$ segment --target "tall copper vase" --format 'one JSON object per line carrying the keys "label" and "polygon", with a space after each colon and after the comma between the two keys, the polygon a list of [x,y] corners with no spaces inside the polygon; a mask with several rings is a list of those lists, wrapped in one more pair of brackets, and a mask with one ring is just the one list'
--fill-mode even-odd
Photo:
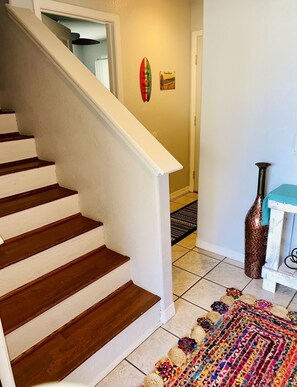
{"label": "tall copper vase", "polygon": [[261,269],[265,262],[268,231],[268,226],[262,226],[262,205],[264,197],[265,186],[266,168],[272,164],[263,162],[259,162],[254,165],[257,165],[259,169],[257,195],[253,204],[246,216],[245,223],[245,273],[248,277],[257,279],[261,278]]}

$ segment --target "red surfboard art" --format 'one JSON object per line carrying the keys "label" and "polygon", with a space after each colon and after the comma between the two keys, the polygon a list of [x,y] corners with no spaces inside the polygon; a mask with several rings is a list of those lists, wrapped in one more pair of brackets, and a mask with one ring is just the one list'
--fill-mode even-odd
{"label": "red surfboard art", "polygon": [[147,58],[145,57],[144,57],[141,63],[140,68],[140,86],[142,98],[144,102],[148,102],[150,100],[152,85],[152,77],[150,64]]}

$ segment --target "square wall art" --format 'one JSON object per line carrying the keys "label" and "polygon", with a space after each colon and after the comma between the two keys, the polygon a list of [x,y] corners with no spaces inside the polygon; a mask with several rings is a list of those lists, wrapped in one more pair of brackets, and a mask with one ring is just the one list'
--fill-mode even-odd
{"label": "square wall art", "polygon": [[160,71],[160,90],[170,90],[175,89],[175,79],[176,77],[175,72],[167,71]]}

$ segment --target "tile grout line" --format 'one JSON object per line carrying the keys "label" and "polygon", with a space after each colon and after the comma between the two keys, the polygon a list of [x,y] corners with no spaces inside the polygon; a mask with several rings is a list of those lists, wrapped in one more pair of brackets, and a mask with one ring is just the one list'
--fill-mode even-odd
{"label": "tile grout line", "polygon": [[130,361],[126,358],[123,360],[125,360],[136,369],[141,372],[145,377],[146,375],[146,373],[144,372]]}
{"label": "tile grout line", "polygon": [[207,309],[206,308],[196,304],[191,301],[186,299],[182,297],[178,298],[180,299],[191,304],[192,305],[197,307],[207,312],[211,311]]}
{"label": "tile grout line", "polygon": [[199,277],[207,279],[204,277],[207,275],[218,266],[221,262],[222,261],[218,261],[218,262],[213,268],[208,271],[203,275],[200,275],[196,273],[192,272],[191,271],[180,267],[175,265],[175,261],[173,264],[173,266],[180,269],[190,273],[191,274],[195,275]]}

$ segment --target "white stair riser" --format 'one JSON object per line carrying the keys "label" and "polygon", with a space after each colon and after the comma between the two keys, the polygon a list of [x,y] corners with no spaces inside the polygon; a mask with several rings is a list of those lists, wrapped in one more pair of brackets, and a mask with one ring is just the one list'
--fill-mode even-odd
{"label": "white stair riser", "polygon": [[57,181],[54,164],[40,168],[36,168],[20,172],[0,176],[0,198],[32,190],[57,183]]}
{"label": "white stair riser", "polygon": [[107,296],[121,286],[130,280],[130,265],[127,261],[125,264],[119,267],[96,281],[50,309],[43,313],[6,336],[6,339],[10,357],[14,358],[62,326],[87,309]]}
{"label": "white stair riser", "polygon": [[[63,380],[64,382],[75,383],[79,383],[88,386],[94,386],[116,366],[135,349],[161,325],[159,321],[160,315],[160,303],[157,303],[145,313],[136,320],[109,342],[80,366],[77,368]],[[126,385],[124,380],[122,386]]]}
{"label": "white stair riser", "polygon": [[24,159],[36,157],[37,155],[36,153],[35,140],[30,138],[30,139],[17,140],[13,141],[6,141],[0,143],[0,163],[4,163],[11,162]]}
{"label": "white stair riser", "polygon": [[78,204],[78,195],[76,194],[41,205],[0,218],[0,234],[4,240],[8,239],[15,236],[56,221],[80,212]]}
{"label": "white stair riser", "polygon": [[15,132],[17,132],[17,125],[16,118],[15,114],[0,114],[0,134]]}
{"label": "white stair riser", "polygon": [[39,253],[26,259],[4,268],[0,272],[0,281],[1,287],[0,296],[1,296],[47,273],[91,251],[96,249],[104,244],[103,226],[101,226],[53,247]]}

